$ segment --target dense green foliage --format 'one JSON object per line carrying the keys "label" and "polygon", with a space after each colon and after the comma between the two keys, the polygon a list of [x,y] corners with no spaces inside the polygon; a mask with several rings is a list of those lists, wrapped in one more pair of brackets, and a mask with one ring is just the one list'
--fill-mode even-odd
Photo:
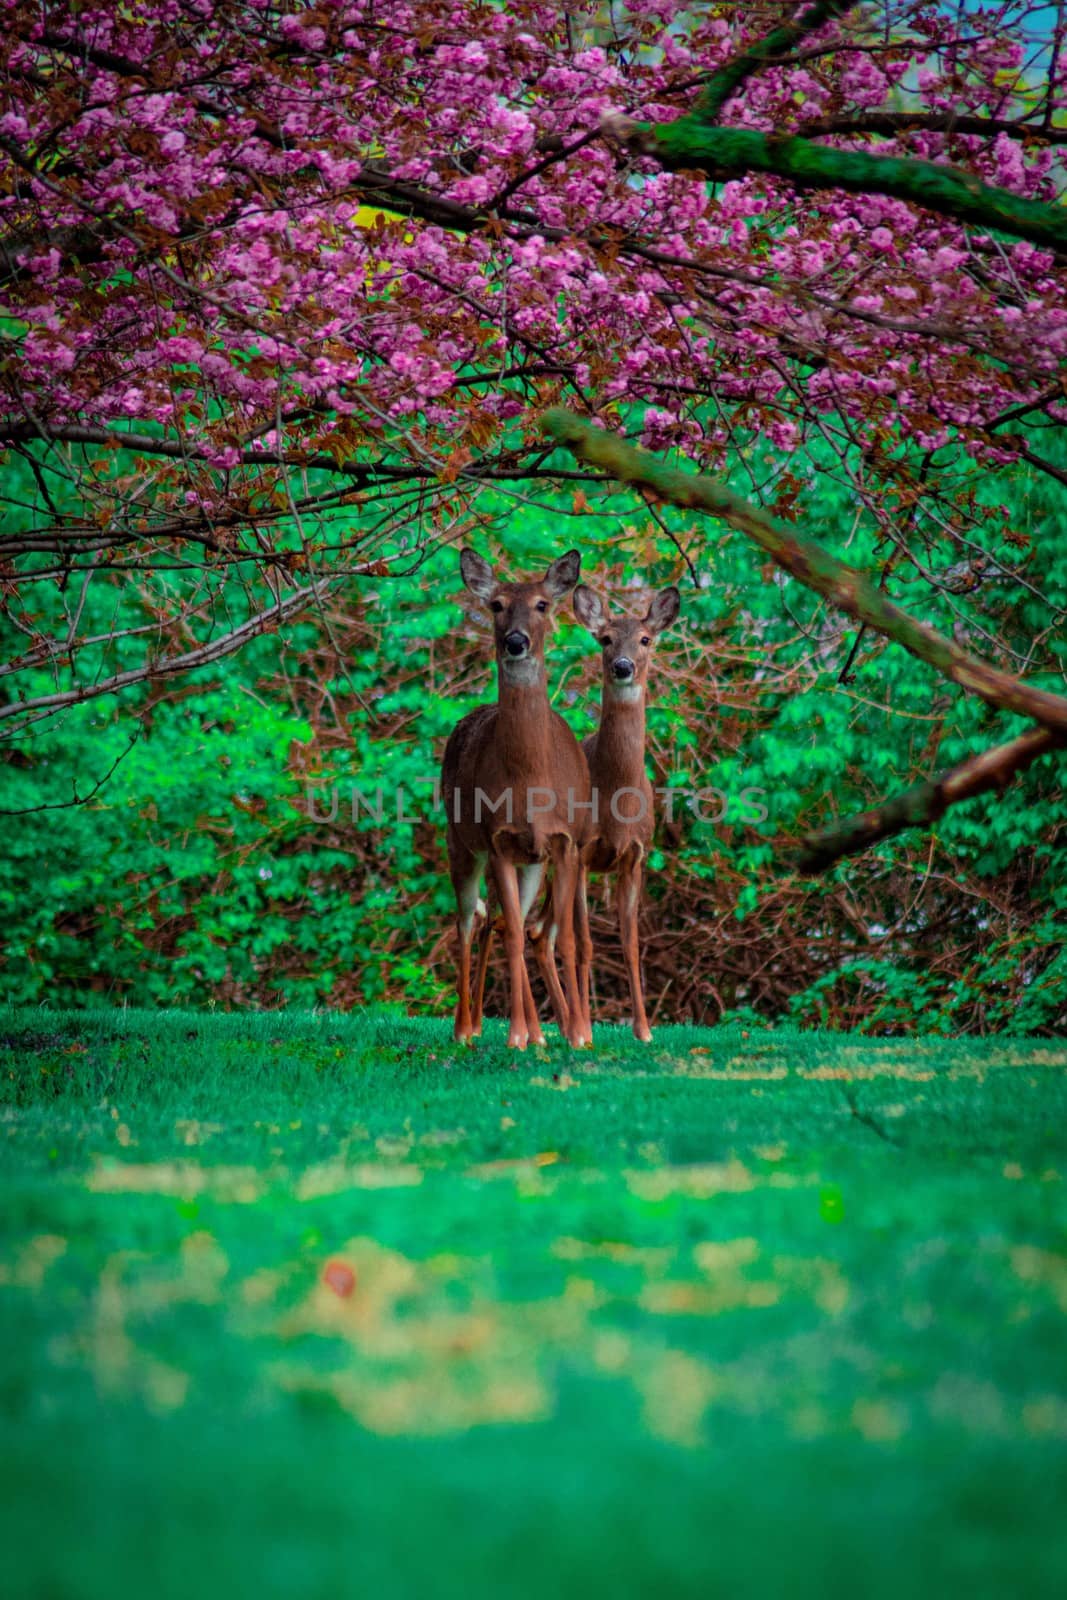
{"label": "dense green foliage", "polygon": [[0,1527],[6,1596],[121,1600],[126,1594],[333,1597],[791,1594],[797,1596],[1055,1595],[1067,1582],[1064,1538],[1067,1050],[1027,1041],[879,1041],[786,1031],[663,1029],[651,1050],[614,1028],[580,1064],[557,1045],[506,1072],[502,1024],[473,1056],[450,1045],[445,1024],[397,1014],[246,1016],[0,1010]]}
{"label": "dense green foliage", "polygon": [[[805,830],[876,800],[1022,727],[948,688],[901,650],[866,634],[842,683],[855,635],[815,597],[779,579],[736,534],[647,508],[630,496],[590,490],[549,500],[482,496],[462,535],[514,571],[534,569],[571,544],[582,548],[584,575],[623,604],[636,605],[651,587],[675,580],[683,588],[683,619],[661,643],[653,672],[649,759],[657,784],[680,790],[659,840],[645,913],[647,995],[661,1020],[776,1019],[874,1029],[1050,1031],[1067,1020],[1067,864],[1062,757],[1047,757],[1005,795],[972,802],[947,815],[932,834],[907,834],[816,882],[790,875],[784,844]],[[365,580],[306,619],[185,680],[162,680],[40,723],[1,758],[0,802],[13,816],[0,865],[0,912],[6,932],[0,990],[12,1002],[347,1006],[384,999],[442,1011],[450,1004],[452,897],[443,869],[443,819],[432,810],[432,781],[446,734],[462,713],[494,692],[485,633],[463,620],[455,548],[434,548],[405,580]],[[1015,469],[972,492],[1004,510],[986,518],[981,580],[936,591],[916,580],[888,580],[902,602],[988,653],[990,626],[1024,659],[1062,659],[1067,591],[1067,526],[1062,489]],[[884,556],[833,471],[791,485],[783,463],[773,464],[778,514],[800,511],[825,543],[876,572]],[[554,698],[581,736],[592,727],[599,696],[597,649],[566,611],[549,662]],[[612,915],[602,899],[596,917],[600,1016],[626,1013]],[[108,633],[111,606],[136,611],[137,594],[121,576],[90,591],[83,629]],[[942,572],[959,547],[929,538],[926,564]],[[97,669],[115,670],[137,641],[99,650]],[[716,788],[699,821],[682,796]],[[86,805],[62,808],[103,776],[119,765]],[[227,586],[231,620],[243,613],[238,578]],[[746,461],[734,481],[751,493]]]}

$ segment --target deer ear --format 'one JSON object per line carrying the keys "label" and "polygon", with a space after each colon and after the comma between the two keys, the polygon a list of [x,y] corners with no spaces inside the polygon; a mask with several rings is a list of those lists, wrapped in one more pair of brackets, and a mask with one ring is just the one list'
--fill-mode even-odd
{"label": "deer ear", "polygon": [[658,634],[673,623],[680,611],[680,593],[676,587],[672,586],[657,593],[654,597],[645,618],[646,625]]}
{"label": "deer ear", "polygon": [[463,548],[460,557],[461,576],[466,587],[480,599],[486,600],[493,594],[498,586],[489,563],[472,550]]}
{"label": "deer ear", "polygon": [[571,550],[554,561],[549,567],[543,581],[543,588],[554,600],[573,590],[579,579],[581,558],[579,551]]}
{"label": "deer ear", "polygon": [[599,596],[587,586],[579,584],[574,591],[573,604],[576,617],[591,634],[598,635],[607,626],[607,616],[602,602]]}

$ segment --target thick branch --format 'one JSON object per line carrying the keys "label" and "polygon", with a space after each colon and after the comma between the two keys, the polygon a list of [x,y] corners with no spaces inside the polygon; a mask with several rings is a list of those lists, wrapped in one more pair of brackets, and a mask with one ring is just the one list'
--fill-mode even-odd
{"label": "thick branch", "polygon": [[898,643],[953,682],[997,708],[1029,717],[1058,732],[1067,732],[1067,698],[1031,686],[976,657],[932,627],[916,619],[889,600],[864,573],[838,560],[816,542],[777,520],[708,477],[673,468],[564,409],[554,408],[545,414],[542,426],[547,435],[570,449],[578,459],[599,467],[620,481],[648,490],[668,503],[717,515],[757,543],[782,569],[858,621]]}
{"label": "thick branch", "polygon": [[[49,427],[46,435],[40,427],[20,421],[6,422],[0,415],[0,448],[5,442],[14,443],[42,440],[50,444],[67,443],[94,445],[189,462],[212,463],[208,449],[186,441],[89,424],[60,424]],[[432,460],[427,463],[409,462],[362,462],[350,457],[340,460],[323,451],[293,449],[282,452],[246,447],[241,453],[241,466],[254,467],[285,466],[331,473],[352,481],[355,490],[371,490],[394,484],[401,488],[412,482],[437,481],[440,475]],[[460,474],[464,480],[506,482],[538,477],[560,477],[558,470],[542,469],[540,462],[508,464],[504,457],[464,468]],[[212,526],[256,520],[256,513],[244,518],[212,518]],[[588,481],[589,474],[570,472],[562,475],[575,481]]]}
{"label": "thick branch", "polygon": [[804,838],[796,862],[799,871],[811,874],[822,872],[841,859],[856,854],[877,843],[913,827],[934,825],[948,808],[992,790],[1003,791],[1013,778],[1041,757],[1066,745],[1067,735],[1042,728],[1033,728],[1011,741],[978,753],[953,767],[921,781],[893,799]]}
{"label": "thick branch", "polygon": [[802,189],[837,189],[851,192],[884,194],[922,206],[928,210],[987,229],[995,229],[1052,250],[1067,251],[1067,208],[1035,201],[986,184],[965,170],[926,161],[834,149],[794,135],[770,134],[747,128],[713,126],[694,113],[664,124],[642,124],[620,114],[605,117],[602,124],[605,134],[638,154],[650,157],[667,170],[698,170],[719,177],[724,173],[741,174],[756,171],[787,179]]}

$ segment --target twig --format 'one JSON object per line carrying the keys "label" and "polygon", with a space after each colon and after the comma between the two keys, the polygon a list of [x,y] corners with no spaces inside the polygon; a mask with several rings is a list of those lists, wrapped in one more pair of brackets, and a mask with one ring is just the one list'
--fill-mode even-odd
{"label": "twig", "polygon": [[73,794],[72,800],[44,803],[39,805],[19,808],[0,807],[0,815],[19,816],[60,809],[66,809],[87,804],[104,786],[132,750],[141,734],[141,727],[137,726],[126,746],[114,760],[108,770],[85,795],[79,795],[77,787],[77,780],[72,778],[71,783]]}

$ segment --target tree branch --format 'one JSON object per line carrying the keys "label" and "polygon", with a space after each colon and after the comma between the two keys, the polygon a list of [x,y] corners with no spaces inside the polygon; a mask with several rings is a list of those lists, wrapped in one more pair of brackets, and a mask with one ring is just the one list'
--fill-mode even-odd
{"label": "tree branch", "polygon": [[13,718],[36,720],[64,708],[117,691],[148,679],[183,673],[219,660],[241,648],[247,641],[288,619],[310,604],[330,584],[321,581],[297,590],[255,613],[236,628],[183,654],[145,662],[142,666],[117,673],[108,678],[32,698],[15,700],[0,706],[0,722]]}
{"label": "tree branch", "polygon": [[1029,139],[1038,145],[1050,144],[1057,145],[1067,144],[1067,129],[1042,127],[1019,120],[1001,119],[952,111],[918,112],[863,111],[828,116],[804,122],[797,131],[804,138],[868,134],[889,138],[913,130],[942,132],[948,135],[973,136],[990,139],[1002,134],[1025,141]]}
{"label": "tree branch", "polygon": [[851,617],[893,640],[957,685],[995,707],[1027,716],[1058,732],[1067,733],[1067,698],[1036,688],[980,659],[929,625],[917,620],[887,598],[865,574],[837,559],[816,542],[775,519],[710,478],[671,467],[613,435],[562,408],[553,408],[541,419],[544,433],[567,448],[580,460],[599,467],[621,482],[641,488],[674,505],[714,514],[747,535],[774,560],[777,565]]}
{"label": "tree branch", "polygon": [[853,8],[858,0],[816,0],[798,18],[782,23],[744,49],[709,78],[694,108],[694,115],[708,122],[713,122],[725,104],[737,91],[744,81],[763,66],[771,64],[790,50],[802,39]]}
{"label": "tree branch", "polygon": [[805,835],[796,858],[797,871],[808,874],[820,874],[840,859],[852,856],[887,838],[911,828],[929,826],[937,822],[948,808],[992,790],[1003,791],[1013,778],[1043,756],[1067,744],[1067,735],[1044,728],[1032,728],[1013,740],[971,756],[954,767],[924,779],[896,797],[823,830]]}
{"label": "tree branch", "polygon": [[46,811],[62,809],[69,809],[87,804],[101,790],[134,747],[142,731],[138,724],[125,747],[115,759],[104,775],[95,782],[90,790],[84,795],[79,793],[76,779],[71,780],[72,796],[70,800],[45,803],[39,805],[19,808],[0,808],[0,815],[14,816],[34,814]]}
{"label": "tree branch", "polygon": [[713,126],[694,113],[664,124],[643,124],[613,112],[601,120],[605,135],[639,155],[649,157],[668,170],[698,170],[718,177],[755,171],[786,179],[802,189],[820,188],[889,195],[956,220],[998,230],[1048,249],[1067,252],[1067,208],[1044,204],[989,185],[962,169],[921,160],[840,150],[796,136],[765,133],[747,128]]}

